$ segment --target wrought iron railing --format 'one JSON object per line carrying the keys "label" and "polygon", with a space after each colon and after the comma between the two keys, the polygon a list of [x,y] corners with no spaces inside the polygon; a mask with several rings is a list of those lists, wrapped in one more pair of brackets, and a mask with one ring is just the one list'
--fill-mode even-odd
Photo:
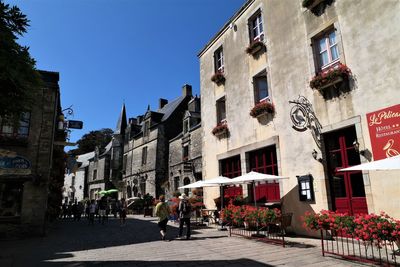
{"label": "wrought iron railing", "polygon": [[347,259],[367,263],[372,263],[387,266],[400,266],[400,257],[399,248],[396,248],[394,242],[385,241],[379,245],[369,242],[364,241],[338,234],[336,231],[325,230],[321,230],[321,235],[322,255],[335,255]]}

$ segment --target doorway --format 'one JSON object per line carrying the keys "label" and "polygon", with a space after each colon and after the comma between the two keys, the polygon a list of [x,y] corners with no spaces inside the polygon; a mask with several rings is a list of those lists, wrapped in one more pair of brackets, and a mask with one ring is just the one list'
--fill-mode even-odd
{"label": "doorway", "polygon": [[339,172],[340,169],[360,164],[360,157],[354,146],[354,143],[357,139],[355,127],[353,126],[325,134],[324,133],[324,138],[327,161],[329,183],[332,200],[332,204],[333,210],[342,213],[348,213],[349,215],[362,214],[368,213],[363,176],[361,171],[357,171]]}

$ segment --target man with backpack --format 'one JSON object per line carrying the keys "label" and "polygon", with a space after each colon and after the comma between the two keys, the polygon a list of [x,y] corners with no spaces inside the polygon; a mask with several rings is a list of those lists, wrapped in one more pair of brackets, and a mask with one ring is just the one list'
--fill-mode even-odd
{"label": "man with backpack", "polygon": [[178,197],[180,198],[180,202],[178,208],[179,217],[180,221],[179,226],[179,233],[178,238],[182,237],[183,228],[184,222],[186,225],[186,239],[190,239],[191,232],[190,229],[191,208],[191,206],[188,200],[188,198],[186,194],[182,194],[182,195]]}

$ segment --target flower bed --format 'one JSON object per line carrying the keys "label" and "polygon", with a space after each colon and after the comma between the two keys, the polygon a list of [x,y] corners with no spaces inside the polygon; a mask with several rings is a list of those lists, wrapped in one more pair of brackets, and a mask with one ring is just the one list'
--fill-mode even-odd
{"label": "flower bed", "polygon": [[274,106],[272,103],[265,101],[266,102],[262,102],[258,103],[251,109],[250,114],[253,118],[256,118],[262,115],[267,114],[274,114],[275,110]]}
{"label": "flower bed", "polygon": [[224,222],[234,226],[239,226],[237,227],[243,226],[245,222],[250,225],[256,225],[264,227],[271,223],[275,223],[281,218],[281,213],[279,209],[271,209],[258,207],[258,208],[252,206],[246,205],[240,206],[236,206],[230,203],[227,207],[222,210],[221,215]]}
{"label": "flower bed", "polygon": [[[383,212],[379,215],[373,214],[362,214],[353,216],[324,210],[319,213],[314,214],[306,213],[303,218],[304,223],[303,225],[306,229],[315,231],[320,230],[321,235],[322,255],[328,254],[342,257],[349,260],[354,260],[363,262],[384,264],[389,266],[399,261],[395,258],[399,255],[400,235],[400,220],[394,219]],[[398,246],[395,252],[394,242]]]}
{"label": "flower bed", "polygon": [[377,246],[381,246],[386,241],[391,241],[391,242],[400,240],[400,220],[397,220],[389,216],[382,211],[380,215],[372,214],[363,214],[351,216],[344,214],[324,210],[319,213],[314,214],[306,213],[303,218],[304,222],[303,226],[310,230],[333,230],[339,233],[343,236],[369,242],[374,242]]}
{"label": "flower bed", "polygon": [[310,82],[310,87],[314,89],[321,90],[343,80],[343,79],[347,79],[351,74],[351,70],[345,65],[341,63],[339,63],[339,64],[333,67],[332,67],[325,71],[319,73],[315,76],[314,76]]}
{"label": "flower bed", "polygon": [[225,81],[225,77],[223,73],[221,72],[217,72],[211,77],[211,81],[215,82],[218,85],[223,84]]}
{"label": "flower bed", "polygon": [[218,125],[213,128],[212,133],[213,135],[217,136],[221,136],[228,133],[229,132],[228,127],[229,126],[225,123],[219,123]]}

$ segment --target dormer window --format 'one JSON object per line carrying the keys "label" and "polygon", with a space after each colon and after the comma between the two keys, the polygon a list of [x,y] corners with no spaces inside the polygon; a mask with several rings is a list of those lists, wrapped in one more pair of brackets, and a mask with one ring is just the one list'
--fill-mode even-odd
{"label": "dormer window", "polygon": [[150,120],[147,120],[146,122],[145,120],[143,132],[143,136],[149,136],[150,132]]}
{"label": "dormer window", "polygon": [[183,123],[183,133],[185,134],[189,132],[190,128],[190,118],[188,118],[184,120]]}

